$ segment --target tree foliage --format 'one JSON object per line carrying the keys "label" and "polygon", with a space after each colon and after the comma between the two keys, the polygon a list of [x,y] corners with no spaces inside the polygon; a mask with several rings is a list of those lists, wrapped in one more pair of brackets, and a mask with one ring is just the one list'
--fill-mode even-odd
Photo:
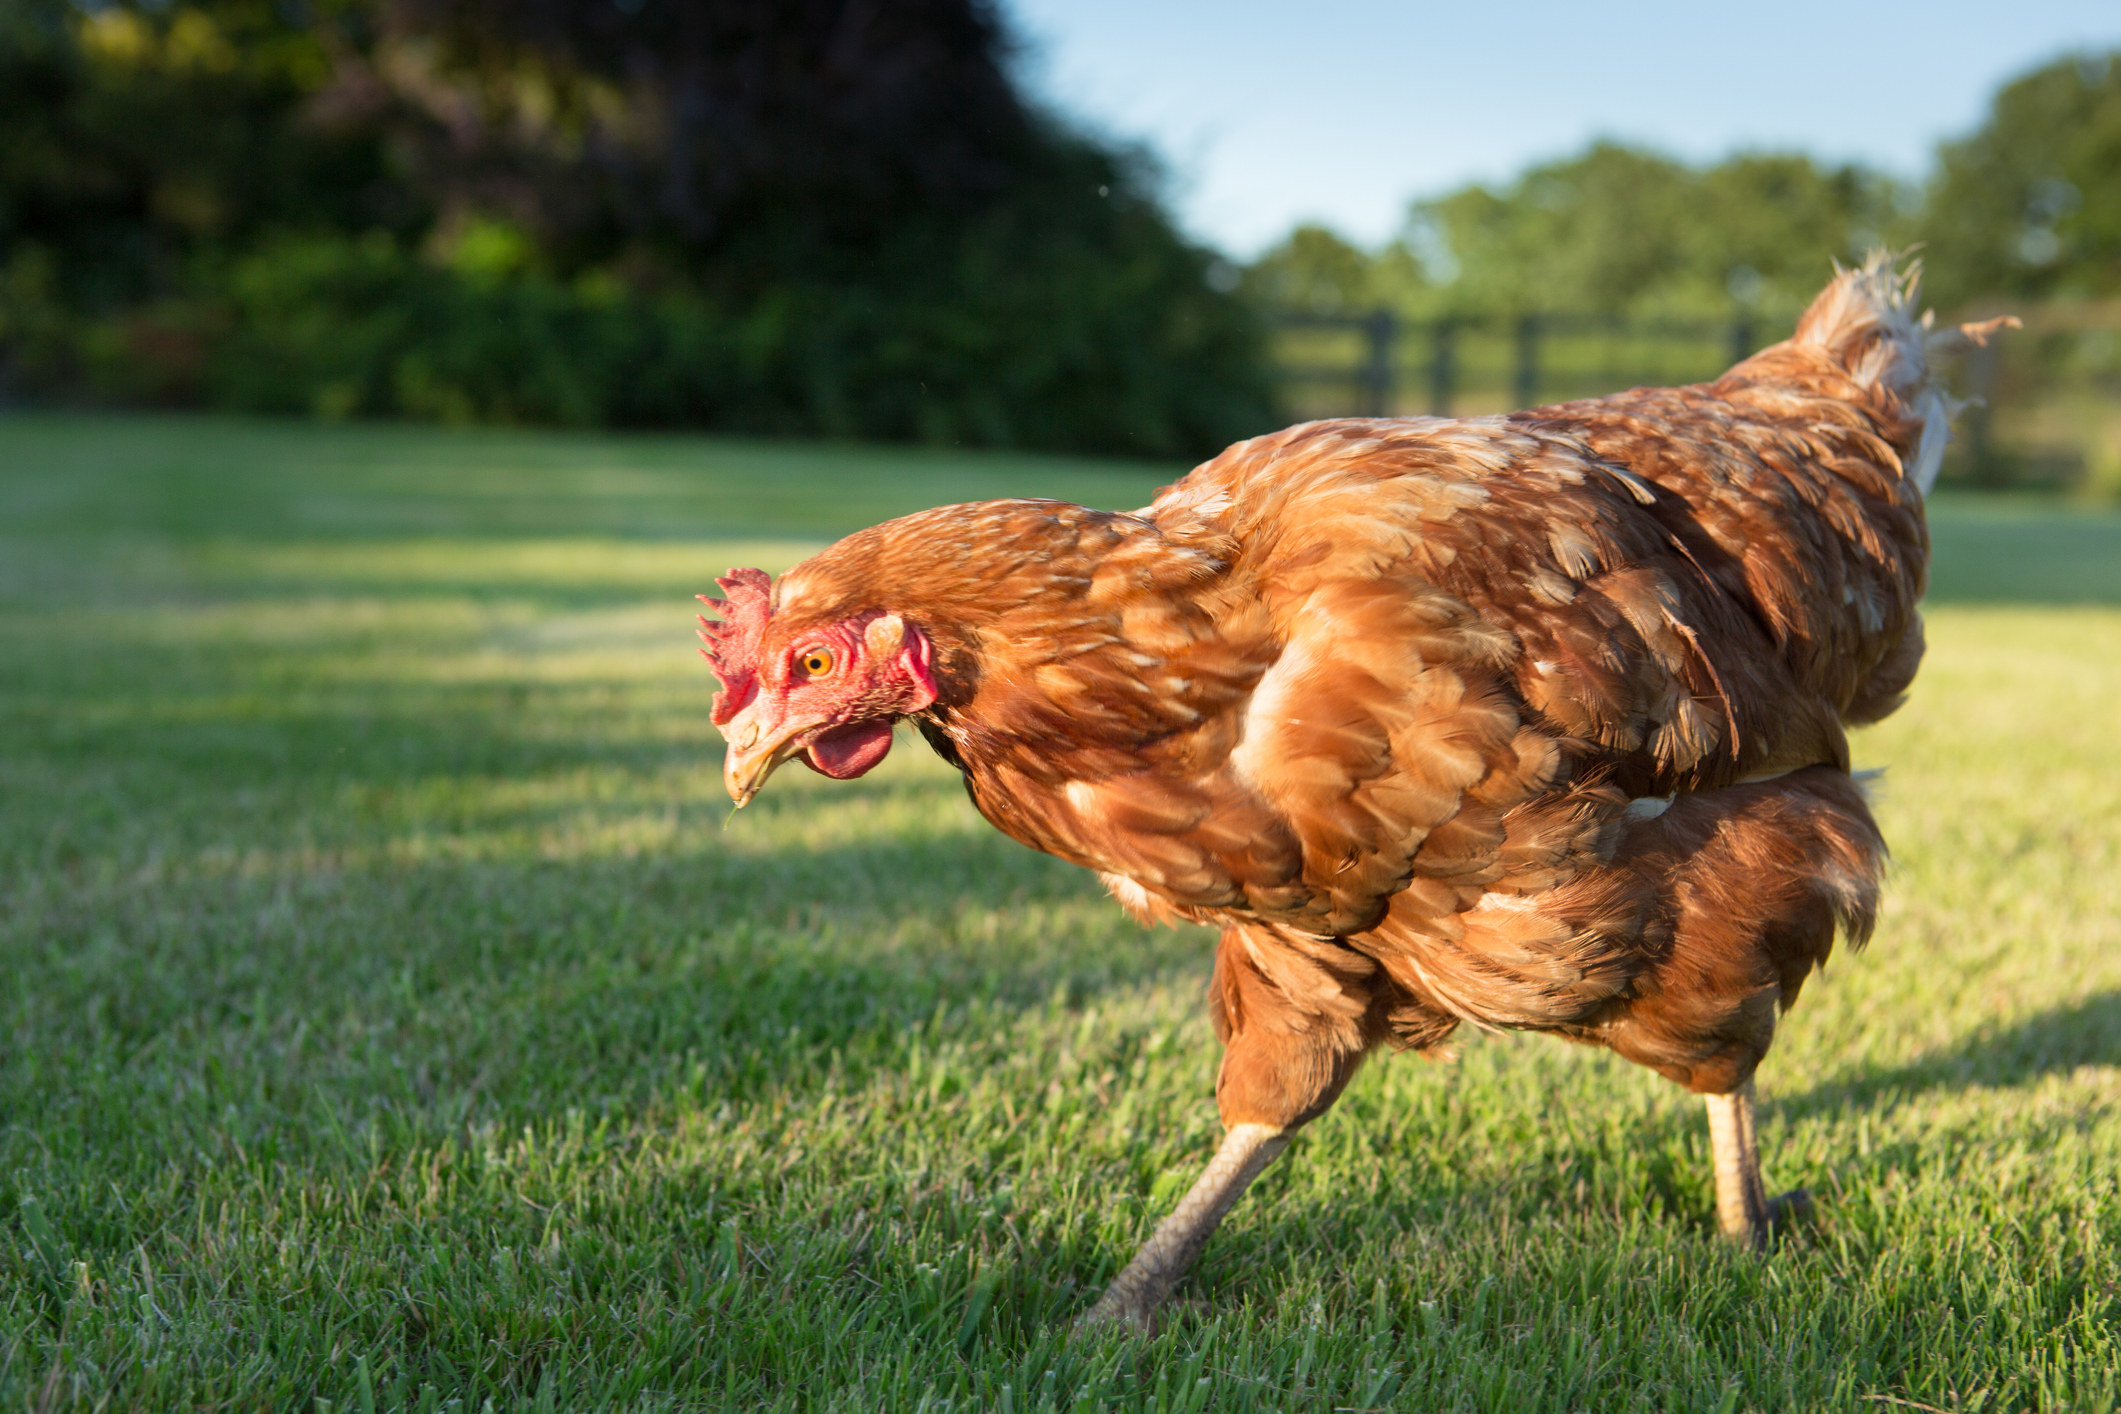
{"label": "tree foliage", "polygon": [[1537,312],[1656,316],[1722,314],[1737,306],[1778,311],[1810,295],[1830,272],[1832,257],[1853,257],[1906,224],[1901,197],[1890,181],[1856,167],[1824,168],[1799,155],[1742,154],[1700,170],[1653,153],[1602,141],[1578,157],[1537,167],[1504,187],[1477,185],[1413,205],[1405,232],[1372,257],[1317,227],[1299,231],[1247,272],[1255,289],[1289,292],[1311,307],[1365,308],[1382,302],[1414,315],[1508,315]]}
{"label": "tree foliage", "polygon": [[386,167],[383,150],[364,138],[335,136],[291,119],[329,73],[329,62],[315,35],[290,27],[272,5],[244,0],[152,10],[119,6],[81,10],[63,0],[0,0],[0,218],[0,241],[14,258],[33,250],[52,262],[67,303],[98,313],[179,287],[187,260],[198,254],[240,247],[278,225],[364,227],[382,217],[372,198]]}
{"label": "tree foliage", "polygon": [[1413,205],[1402,234],[1375,252],[1362,250],[1322,227],[1303,226],[1247,269],[1245,286],[1266,301],[1312,310],[1358,311],[1384,305],[1417,317],[1558,312],[1644,316],[1790,315],[1825,281],[1832,259],[1852,260],[1876,245],[1924,244],[1929,293],[1945,309],[1998,299],[2107,297],[2121,291],[2121,53],[2065,57],[2004,86],[1977,132],[1940,148],[1936,171],[1919,193],[1858,165],[1828,166],[1797,154],[1743,153],[1701,168],[1608,141],[1499,185],[1473,185]]}
{"label": "tree foliage", "polygon": [[1426,267],[1404,241],[1393,241],[1375,254],[1364,251],[1336,233],[1318,224],[1303,224],[1244,271],[1241,286],[1251,298],[1270,306],[1319,314],[1368,310],[1379,307],[1421,309],[1434,302],[1435,289]]}
{"label": "tree foliage", "polygon": [[1996,96],[1984,125],[1968,138],[1945,145],[1930,189],[1924,218],[1933,290],[1946,301],[1959,304],[1996,296],[2052,298],[2110,296],[2121,292],[2121,52],[2066,57],[2006,85]]}
{"label": "tree foliage", "polygon": [[1206,450],[1272,421],[1255,331],[1243,304],[1208,287],[1210,255],[1181,239],[1161,209],[1150,164],[1074,133],[1022,102],[1009,82],[1002,26],[983,0],[718,0],[681,4],[655,0],[169,0],[78,9],[59,0],[0,0],[0,103],[12,139],[0,161],[0,333],[20,382],[249,407],[740,428],[1173,453]]}

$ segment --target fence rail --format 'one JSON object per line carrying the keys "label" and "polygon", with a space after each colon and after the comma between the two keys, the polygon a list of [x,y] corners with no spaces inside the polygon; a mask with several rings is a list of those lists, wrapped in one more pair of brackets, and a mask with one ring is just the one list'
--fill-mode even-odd
{"label": "fence rail", "polygon": [[[1788,332],[1789,322],[1742,315],[1723,320],[1635,320],[1547,312],[1510,317],[1413,319],[1381,308],[1367,313],[1278,312],[1272,320],[1276,369],[1290,409],[1301,416],[1470,415],[1600,395],[1632,386],[1704,381]],[[2105,487],[2121,498],[2121,304],[2045,306],[2021,311],[2026,327],[1971,355],[1953,381],[1973,401],[1963,418],[1946,475],[1972,483]]]}
{"label": "fence rail", "polygon": [[[1747,317],[1721,322],[1623,319],[1560,313],[1534,313],[1509,318],[1449,317],[1425,320],[1408,319],[1386,308],[1363,314],[1283,312],[1272,321],[1278,331],[1289,334],[1342,336],[1336,342],[1358,346],[1356,357],[1335,362],[1310,362],[1282,357],[1277,370],[1285,384],[1339,390],[1349,403],[1339,411],[1363,415],[1387,415],[1405,411],[1406,370],[1415,370],[1425,401],[1420,411],[1449,416],[1470,385],[1489,392],[1486,384],[1471,384],[1462,346],[1476,339],[1500,340],[1508,346],[1507,389],[1518,406],[1536,405],[1555,382],[1545,354],[1557,340],[1648,343],[1716,352],[1704,377],[1760,348],[1757,321]],[[1651,377],[1615,382],[1614,387],[1656,380],[1661,370],[1647,370]],[[1609,365],[1605,382],[1619,375]],[[1413,360],[1406,357],[1410,344],[1417,351]]]}

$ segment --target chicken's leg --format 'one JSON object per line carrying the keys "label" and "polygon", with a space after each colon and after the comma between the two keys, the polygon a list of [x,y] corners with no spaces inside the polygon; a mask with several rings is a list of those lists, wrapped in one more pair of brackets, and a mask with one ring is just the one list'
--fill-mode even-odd
{"label": "chicken's leg", "polygon": [[1705,1095],[1710,1127],[1720,1229],[1726,1238],[1757,1251],[1766,1249],[1771,1226],[1809,1208],[1809,1194],[1801,1188],[1768,1200],[1760,1171],[1755,1128],[1755,1087],[1751,1078],[1732,1093]]}
{"label": "chicken's leg", "polygon": [[1146,1329],[1155,1312],[1200,1253],[1210,1235],[1249,1185],[1288,1144],[1292,1132],[1266,1124],[1242,1123],[1230,1127],[1218,1152],[1172,1214],[1166,1218],[1081,1321],[1084,1326],[1118,1322]]}
{"label": "chicken's leg", "polygon": [[[1219,946],[1211,997],[1225,1050],[1216,1085],[1217,1106],[1227,1134],[1219,1150],[1170,1217],[1166,1218],[1080,1323],[1086,1325],[1122,1322],[1144,1329],[1239,1197],[1288,1143],[1297,1129],[1329,1108],[1358,1067],[1368,1046],[1384,1034],[1381,1023],[1373,1032],[1363,1030],[1364,983],[1375,965],[1356,954],[1313,939],[1313,952],[1284,955],[1278,981],[1260,974],[1242,929],[1227,928]],[[1315,994],[1331,997],[1341,1005],[1338,1016],[1322,1016],[1291,1001],[1290,986],[1302,991],[1307,978]]]}

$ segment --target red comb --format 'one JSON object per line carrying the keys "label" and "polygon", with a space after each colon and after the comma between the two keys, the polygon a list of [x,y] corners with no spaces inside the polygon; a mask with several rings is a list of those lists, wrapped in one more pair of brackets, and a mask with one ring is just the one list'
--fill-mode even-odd
{"label": "red comb", "polygon": [[701,616],[699,634],[704,644],[703,651],[723,687],[712,700],[711,719],[716,726],[726,724],[745,706],[755,692],[758,648],[770,615],[770,577],[758,568],[737,568],[715,581],[728,597],[718,600],[702,594],[698,598],[723,618],[719,624]]}

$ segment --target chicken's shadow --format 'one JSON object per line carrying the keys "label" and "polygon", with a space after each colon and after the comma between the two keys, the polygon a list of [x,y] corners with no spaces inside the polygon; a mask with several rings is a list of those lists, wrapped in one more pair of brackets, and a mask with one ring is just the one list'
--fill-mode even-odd
{"label": "chicken's shadow", "polygon": [[2086,1065],[2121,1065],[2121,990],[2112,990],[2044,1010],[2010,1025],[1984,1027],[1950,1045],[1898,1066],[1844,1075],[1777,1098],[1778,1107],[1788,1116],[1801,1117],[1848,1109],[1890,1110],[1920,1094],[1939,1091],[2011,1088]]}

